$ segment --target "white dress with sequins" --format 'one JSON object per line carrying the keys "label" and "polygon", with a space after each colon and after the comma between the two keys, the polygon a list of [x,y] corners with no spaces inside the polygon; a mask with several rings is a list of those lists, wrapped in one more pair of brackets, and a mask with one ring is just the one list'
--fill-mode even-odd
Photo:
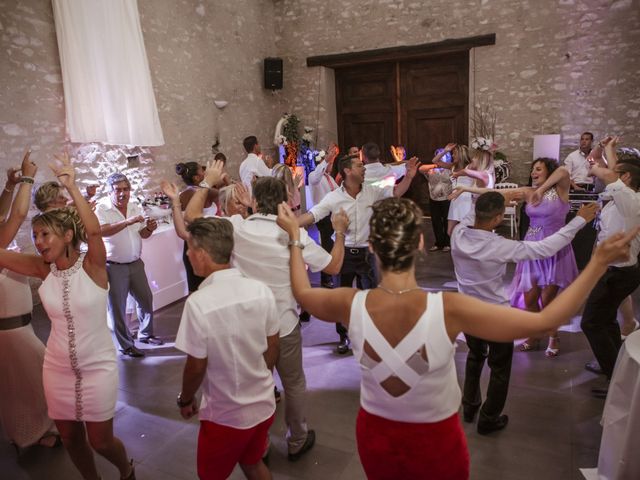
{"label": "white dress with sequins", "polygon": [[99,287],[83,269],[84,254],[81,254],[77,262],[67,270],[58,270],[53,263],[50,272],[39,289],[39,295],[52,324],[51,332],[46,347],[43,372],[43,380],[49,415],[52,419],[96,422],[111,419],[114,415],[117,395],[118,373],[115,348],[108,329],[106,316],[108,290]]}

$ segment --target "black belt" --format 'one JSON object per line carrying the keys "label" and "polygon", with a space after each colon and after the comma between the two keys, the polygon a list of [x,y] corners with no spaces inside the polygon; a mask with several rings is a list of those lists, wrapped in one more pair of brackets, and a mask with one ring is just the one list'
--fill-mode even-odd
{"label": "black belt", "polygon": [[107,264],[124,265],[130,265],[136,262],[141,259],[137,259],[131,262],[118,262],[110,260],[107,260],[106,262]]}
{"label": "black belt", "polygon": [[22,327],[28,325],[31,321],[32,316],[31,313],[21,315],[7,318],[0,319],[0,330],[10,330]]}
{"label": "black belt", "polygon": [[345,246],[345,253],[348,253],[352,255],[360,255],[367,252],[368,251],[368,247],[351,247]]}
{"label": "black belt", "polygon": [[640,267],[640,263],[636,263],[635,265],[623,267],[611,266],[608,267],[608,271],[632,272],[638,270]]}

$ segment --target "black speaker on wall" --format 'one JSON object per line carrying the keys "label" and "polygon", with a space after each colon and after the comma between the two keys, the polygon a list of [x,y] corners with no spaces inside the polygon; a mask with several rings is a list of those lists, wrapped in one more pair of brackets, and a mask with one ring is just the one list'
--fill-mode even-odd
{"label": "black speaker on wall", "polygon": [[282,58],[271,58],[264,58],[264,88],[274,90],[278,90],[283,88],[283,62]]}

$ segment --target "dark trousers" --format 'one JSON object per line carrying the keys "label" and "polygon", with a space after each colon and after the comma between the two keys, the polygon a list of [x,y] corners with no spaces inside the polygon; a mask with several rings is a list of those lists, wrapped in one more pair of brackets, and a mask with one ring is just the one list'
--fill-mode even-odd
{"label": "dark trousers", "polygon": [[106,267],[109,281],[109,310],[112,316],[114,327],[114,332],[119,347],[123,350],[134,346],[134,340],[126,325],[126,306],[128,294],[132,295],[137,304],[137,313],[140,325],[138,338],[145,338],[153,335],[153,296],[146,275],[143,261],[139,259],[131,263],[123,264],[107,263]]}
{"label": "dark trousers", "polygon": [[623,300],[635,290],[640,284],[640,268],[637,263],[634,267],[610,267],[600,279],[587,298],[581,322],[581,327],[588,340],[594,354],[607,378],[611,378],[621,344],[621,335],[619,325],[616,318],[617,310]]}
{"label": "dark trousers", "polygon": [[185,240],[184,244],[183,255],[183,262],[185,267],[185,271],[188,285],[188,291],[193,292],[197,290],[200,284],[205,278],[199,276],[194,273],[193,268],[187,255],[187,243]]}
{"label": "dark trousers", "polygon": [[[351,248],[345,246],[345,254],[343,264],[340,273],[340,287],[352,287],[355,278],[357,288],[362,289],[368,289],[375,288],[377,284],[375,269],[375,257],[369,252],[367,247]],[[342,339],[347,337],[347,329],[340,323],[336,323],[336,330]]]}
{"label": "dark trousers", "polygon": [[432,226],[435,237],[435,245],[439,248],[443,248],[450,245],[450,238],[447,233],[448,221],[448,215],[450,204],[449,200],[440,201],[430,200],[430,207]]}
{"label": "dark trousers", "polygon": [[[334,243],[332,237],[334,231],[331,222],[330,216],[328,216],[316,223],[320,238],[320,243],[323,249],[329,253],[330,253],[333,247]],[[327,283],[332,280],[332,276],[326,273],[321,272],[321,283],[323,284]]]}
{"label": "dark trousers", "polygon": [[[481,405],[479,421],[495,421],[500,415],[504,407],[507,397],[511,370],[513,349],[513,342],[503,343],[486,341],[465,333],[469,350],[466,363],[462,403],[464,407],[475,409]],[[491,373],[485,401],[482,403],[480,384],[481,373],[487,357]]]}

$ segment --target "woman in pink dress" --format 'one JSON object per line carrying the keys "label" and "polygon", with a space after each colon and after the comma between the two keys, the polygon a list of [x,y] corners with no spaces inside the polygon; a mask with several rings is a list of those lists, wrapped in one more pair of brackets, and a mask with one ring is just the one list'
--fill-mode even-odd
{"label": "woman in pink dress", "polygon": [[[135,480],[135,473],[122,442],[113,435],[113,420],[117,395],[118,377],[115,348],[106,322],[108,283],[106,269],[106,254],[98,221],[87,202],[75,184],[75,173],[67,154],[60,158],[61,165],[51,167],[58,180],[67,190],[75,204],[75,208],[68,207],[51,210],[35,216],[32,222],[34,243],[39,255],[28,255],[0,249],[0,267],[24,275],[43,279],[39,294],[52,326],[45,352],[43,372],[43,382],[49,416],[54,420],[63,442],[74,464],[84,479],[95,480],[100,478],[95,464],[92,448],[118,468],[122,479]],[[79,251],[82,242],[88,244],[86,253]]]}

